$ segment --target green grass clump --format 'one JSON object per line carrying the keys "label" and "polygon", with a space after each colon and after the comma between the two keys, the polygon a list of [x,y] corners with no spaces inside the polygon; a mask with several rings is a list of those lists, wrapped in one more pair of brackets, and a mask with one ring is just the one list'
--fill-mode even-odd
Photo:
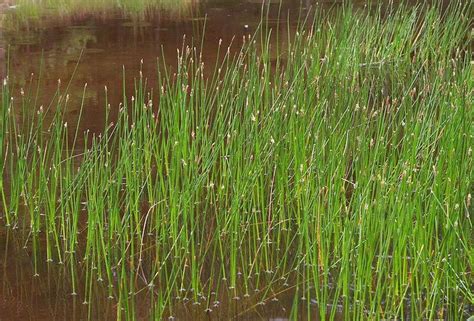
{"label": "green grass clump", "polygon": [[71,291],[91,306],[99,292],[117,303],[117,320],[137,319],[137,305],[145,295],[150,307],[149,319],[172,315],[174,306],[187,299],[209,312],[222,297],[264,304],[281,292],[294,291],[294,301],[290,319],[316,312],[323,319],[342,315],[347,320],[386,319],[433,319],[462,320],[472,305],[473,232],[471,216],[474,171],[472,149],[474,140],[473,81],[469,27],[472,5],[452,4],[448,7],[400,7],[387,15],[357,11],[349,8],[316,14],[293,34],[288,30],[289,43],[274,53],[272,31],[264,26],[256,36],[245,38],[241,51],[234,55],[226,48],[220,48],[218,63],[209,78],[197,48],[182,46],[175,73],[163,66],[159,68],[158,85],[152,95],[142,75],[136,78],[133,97],[124,96],[116,119],[112,119],[111,106],[107,106],[106,129],[99,135],[78,132],[79,125],[65,123],[64,116],[68,108],[68,94],[60,85],[50,106],[33,111],[32,100],[26,94],[12,100],[7,80],[3,86],[0,130],[2,142],[2,219],[8,226],[21,230],[32,247],[36,266],[45,260],[59,263],[69,270]]}
{"label": "green grass clump", "polygon": [[92,17],[107,19],[113,17],[121,16],[125,18],[129,18],[136,22],[142,21],[157,15],[169,17],[174,20],[178,20],[191,17],[193,13],[201,2],[198,0],[59,0],[14,0],[12,3],[12,8],[6,11],[7,15],[2,22],[2,27],[8,30],[39,29],[49,26],[62,26],[64,22],[85,19]]}

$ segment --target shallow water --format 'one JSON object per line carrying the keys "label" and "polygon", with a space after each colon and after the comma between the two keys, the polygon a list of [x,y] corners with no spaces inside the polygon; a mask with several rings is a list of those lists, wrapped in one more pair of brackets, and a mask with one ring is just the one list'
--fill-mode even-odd
{"label": "shallow water", "polygon": [[[41,21],[29,30],[4,30],[2,42],[5,52],[7,43],[10,47],[10,63],[11,77],[16,87],[16,95],[21,88],[28,88],[32,77],[34,87],[37,83],[37,79],[41,78],[41,91],[38,98],[38,105],[47,105],[58,88],[58,79],[61,79],[63,91],[74,73],[68,92],[71,98],[70,122],[74,123],[80,101],[83,95],[84,84],[88,83],[85,95],[85,111],[83,119],[83,127],[95,131],[103,127],[105,99],[104,86],[108,86],[108,100],[113,109],[122,101],[122,87],[123,73],[125,69],[127,93],[131,96],[133,89],[132,78],[138,76],[138,70],[142,68],[151,88],[154,84],[157,73],[157,59],[164,58],[171,66],[176,62],[177,48],[182,48],[185,35],[187,44],[191,44],[193,37],[196,47],[203,41],[203,60],[209,67],[215,63],[217,54],[217,44],[222,38],[222,46],[227,47],[233,40],[233,47],[237,48],[243,37],[253,31],[261,18],[261,3],[250,1],[211,1],[204,3],[193,3],[191,8],[183,13],[167,16],[158,12],[137,20],[118,13],[111,13],[104,16],[87,16],[61,20]],[[280,19],[283,23],[287,20],[288,10],[295,11],[300,8],[294,3],[283,6]],[[271,5],[270,12],[272,23],[276,24],[278,13],[278,5]],[[205,27],[206,37],[202,40],[201,35]],[[285,30],[287,25],[281,24],[280,29]],[[5,72],[6,56],[2,63]]]}
{"label": "shallow water", "polygon": [[[216,61],[218,44],[221,39],[223,49],[230,45],[237,51],[242,42],[242,37],[254,33],[262,16],[262,5],[260,0],[210,0],[206,1],[185,1],[185,7],[171,12],[154,12],[139,17],[121,12],[76,15],[71,17],[48,17],[38,20],[22,19],[27,23],[19,24],[8,23],[7,17],[15,16],[15,9],[4,9],[4,25],[0,35],[0,44],[2,55],[0,72],[6,73],[7,56],[9,50],[10,77],[15,86],[13,96],[20,96],[21,87],[35,97],[36,107],[48,105],[58,89],[58,80],[61,80],[61,92],[69,94],[71,103],[66,121],[76,124],[80,103],[83,96],[85,108],[81,126],[85,130],[98,131],[104,126],[105,85],[108,89],[108,101],[114,110],[123,99],[122,82],[125,74],[128,97],[133,93],[133,78],[138,76],[138,69],[142,69],[150,87],[154,86],[157,75],[157,59],[164,59],[171,67],[175,64],[178,48],[182,48],[184,43],[202,48],[203,60],[210,70]],[[279,1],[270,1],[265,10],[274,33],[279,32],[279,41],[282,46],[287,42],[287,22],[291,20],[289,29],[294,31],[297,15],[305,16],[310,8],[328,8],[342,5],[341,1],[288,0],[279,5]],[[354,6],[365,7],[365,1],[353,1]],[[41,91],[36,93],[39,79]],[[84,86],[87,82],[87,89],[84,95]],[[205,29],[204,40],[202,35]]]}
{"label": "shallow water", "polygon": [[[69,270],[62,265],[55,263],[39,263],[44,261],[41,257],[35,273],[34,257],[30,247],[24,247],[24,240],[16,237],[16,233],[4,232],[0,232],[0,278],[1,282],[0,301],[0,321],[21,320],[78,320],[115,320],[117,313],[117,303],[113,300],[109,300],[104,290],[99,288],[94,291],[96,300],[85,305],[82,291],[85,287],[85,280],[79,279],[78,293],[73,296],[69,274]],[[173,299],[173,315],[166,314],[164,319],[181,320],[230,320],[253,321],[259,320],[278,321],[290,320],[289,316],[294,300],[294,289],[291,285],[276,295],[271,295],[264,302],[258,301],[258,294],[252,295],[248,298],[229,297],[224,290],[218,298],[211,295],[210,310],[206,309],[206,300],[197,304],[191,299]],[[142,292],[135,295],[135,313],[137,320],[150,320],[150,308],[151,304],[147,294]],[[313,301],[302,301],[299,305],[302,310],[307,311],[308,307],[307,302],[313,314],[310,319],[304,312],[297,320],[320,320],[316,317],[317,307]],[[336,317],[335,321],[342,320],[342,316]]]}
{"label": "shallow water", "polygon": [[[61,93],[71,95],[66,122],[77,123],[80,103],[84,97],[84,112],[80,126],[82,130],[100,131],[104,127],[105,85],[108,89],[107,100],[115,110],[123,99],[122,84],[124,75],[127,95],[131,96],[133,92],[133,79],[141,68],[151,89],[156,82],[157,59],[165,59],[172,67],[175,62],[177,48],[182,48],[183,43],[201,45],[203,58],[206,65],[213,66],[217,59],[217,50],[220,39],[224,48],[230,45],[237,50],[244,36],[252,33],[257,27],[262,15],[262,6],[259,0],[211,0],[203,2],[190,2],[185,9],[174,13],[166,12],[152,12],[144,17],[128,16],[118,12],[81,15],[65,18],[50,17],[24,25],[11,26],[4,23],[0,28],[0,73],[5,76],[9,60],[10,80],[14,85],[14,96],[19,98],[22,87],[36,102],[35,107],[47,106],[58,90],[59,78]],[[114,302],[106,299],[105,293],[95,302],[84,305],[79,294],[72,297],[66,269],[56,264],[46,264],[43,259],[38,259],[38,276],[34,276],[34,259],[30,247],[23,248],[24,240],[19,240],[7,233],[0,232],[0,320],[85,320],[89,314],[93,320],[115,320],[117,306]],[[187,302],[177,302],[175,313],[176,320],[262,320],[281,321],[288,320],[295,293],[290,288],[262,306],[254,298],[235,300],[231,298],[219,297],[220,304],[210,313],[204,311],[204,307]],[[290,32],[295,29],[295,17],[300,13],[304,15],[310,6],[328,7],[341,5],[341,1],[295,1],[285,1],[280,7],[279,1],[272,1],[268,8],[268,20],[273,29],[281,31],[279,40],[283,46],[287,40],[287,21],[290,21]],[[137,310],[139,320],[148,318],[149,308],[148,301],[137,299]],[[14,9],[3,9],[3,22],[16,13]],[[355,5],[363,7],[364,1],[354,1]],[[41,90],[36,92],[37,85]],[[303,301],[303,309],[307,308]]]}

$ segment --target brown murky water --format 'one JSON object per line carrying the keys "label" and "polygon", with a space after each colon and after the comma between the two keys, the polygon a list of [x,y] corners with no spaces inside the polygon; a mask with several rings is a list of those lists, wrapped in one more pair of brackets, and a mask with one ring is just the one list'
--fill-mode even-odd
{"label": "brown murky water", "polygon": [[[195,0],[186,2],[186,8],[170,14],[159,12],[148,13],[146,17],[126,17],[119,13],[77,15],[69,18],[46,18],[13,30],[4,29],[0,38],[3,56],[1,71],[5,74],[8,47],[10,52],[10,74],[15,87],[14,95],[19,95],[21,88],[31,88],[30,93],[36,96],[35,90],[39,78],[41,90],[38,94],[37,107],[41,105],[47,106],[58,89],[59,78],[63,94],[69,84],[67,91],[71,99],[67,122],[76,123],[80,101],[84,95],[84,112],[82,128],[97,131],[103,127],[105,99],[104,86],[108,87],[108,100],[113,110],[123,99],[122,83],[124,74],[129,97],[133,91],[133,80],[141,67],[148,81],[149,87],[153,87],[156,78],[157,60],[163,58],[172,66],[176,59],[178,48],[182,48],[184,42],[200,47],[203,43],[203,59],[208,67],[216,63],[218,43],[221,38],[223,48],[230,45],[237,50],[242,42],[242,37],[252,33],[257,27],[262,16],[262,2],[258,0]],[[325,8],[341,5],[342,1],[287,0],[283,2],[272,0],[264,10],[268,12],[270,26],[274,29],[280,29],[279,41],[283,44],[287,41],[287,21],[292,19],[295,23],[298,15],[305,15],[309,9],[314,7]],[[356,6],[363,7],[366,1],[352,1]],[[14,14],[14,9],[9,9],[6,14]],[[84,86],[87,82],[87,89],[84,94]],[[204,28],[205,32],[204,40],[202,37]]]}
{"label": "brown murky water", "polygon": [[[256,0],[238,1],[221,1],[194,2],[187,11],[168,16],[158,12],[141,19],[125,18],[120,14],[112,14],[93,16],[87,15],[62,20],[55,19],[40,21],[29,30],[4,30],[3,39],[4,52],[10,45],[10,73],[18,94],[20,89],[38,85],[37,81],[41,78],[41,91],[38,98],[38,105],[48,105],[58,88],[58,79],[61,79],[63,91],[73,77],[68,90],[71,100],[68,122],[74,123],[83,94],[84,84],[87,83],[84,105],[83,127],[95,131],[103,127],[105,99],[104,86],[108,86],[108,100],[113,109],[122,101],[122,80],[125,73],[127,93],[132,95],[134,78],[142,68],[150,88],[154,86],[157,67],[157,59],[164,59],[172,66],[176,59],[178,48],[182,48],[184,42],[200,46],[204,28],[203,56],[205,64],[212,67],[216,60],[218,43],[222,38],[222,46],[226,47],[232,43],[236,49],[242,41],[242,37],[252,32],[259,23],[261,16],[261,4]],[[301,8],[294,2],[282,6],[280,19],[283,23],[281,27],[284,34],[287,17]],[[269,6],[272,23],[276,26],[279,4]]]}
{"label": "brown murky water", "polygon": [[[81,290],[84,286],[84,282],[79,275],[79,287],[77,295],[72,295],[72,290],[70,282],[70,271],[62,265],[55,263],[38,263],[35,276],[35,259],[31,249],[24,246],[24,241],[17,237],[15,232],[5,232],[0,232],[0,321],[21,320],[69,320],[73,321],[86,320],[95,320],[99,321],[116,320],[117,312],[117,303],[113,300],[108,300],[106,290],[98,288],[94,291],[95,301],[84,304]],[[290,285],[277,293],[270,295],[263,303],[258,301],[258,294],[253,295],[248,298],[238,298],[229,296],[227,291],[223,291],[219,297],[211,296],[211,312],[205,309],[206,301],[197,304],[191,300],[185,299],[174,299],[173,316],[168,315],[163,319],[176,320],[226,320],[249,321],[258,320],[281,321],[290,320],[290,311],[294,302],[294,287]],[[146,292],[136,294],[134,308],[137,320],[150,320],[150,309],[152,305]],[[298,309],[305,312],[300,315],[297,320],[320,320],[316,316],[318,312],[314,302],[302,300],[298,305]],[[311,318],[307,316],[308,306],[312,314]],[[45,262],[40,257],[39,262]],[[342,317],[334,320],[342,320]]]}
{"label": "brown murky water", "polygon": [[[238,47],[243,37],[254,31],[262,17],[262,5],[260,0],[209,0],[204,2],[192,1],[186,9],[173,14],[161,12],[152,12],[141,18],[127,17],[119,13],[85,14],[67,18],[45,18],[22,27],[0,26],[0,72],[3,78],[7,71],[7,60],[9,60],[10,78],[14,86],[14,96],[19,96],[22,87],[36,98],[36,107],[49,104],[58,89],[58,80],[61,79],[61,91],[71,96],[66,120],[71,123],[78,122],[80,101],[84,97],[84,112],[80,128],[99,132],[104,127],[105,86],[108,86],[108,101],[113,108],[118,106],[123,97],[122,84],[124,74],[126,91],[131,95],[133,88],[133,79],[141,68],[151,88],[155,84],[157,60],[164,58],[171,66],[176,58],[176,49],[182,47],[185,34],[187,43],[202,44],[204,62],[211,67],[216,62],[218,43],[221,38],[223,46]],[[71,289],[65,269],[58,265],[39,263],[38,268],[40,277],[34,277],[34,259],[31,249],[27,248],[10,232],[2,230],[0,234],[0,321],[19,320],[86,320],[89,315],[98,320],[113,320],[116,316],[116,306],[114,302],[106,299],[106,295],[97,295],[101,299],[84,306],[79,297],[71,296]],[[203,308],[184,302],[178,304],[175,314],[177,320],[267,320],[278,321],[289,320],[290,310],[295,296],[291,287],[263,306],[251,299],[237,301],[232,298],[219,298],[220,304],[211,314],[204,312]],[[337,1],[294,0],[270,3],[268,9],[269,22],[273,28],[281,28],[281,35],[287,34],[287,22],[301,13],[305,14],[310,6],[328,7],[342,4]],[[146,319],[149,307],[146,300],[137,300],[137,320]],[[0,6],[0,14],[4,22],[7,16],[16,13],[4,1]],[[364,6],[365,1],[353,1],[356,6]],[[279,40],[284,44],[288,39],[282,35]],[[309,306],[303,302],[303,310]],[[85,82],[88,87],[84,95]]]}

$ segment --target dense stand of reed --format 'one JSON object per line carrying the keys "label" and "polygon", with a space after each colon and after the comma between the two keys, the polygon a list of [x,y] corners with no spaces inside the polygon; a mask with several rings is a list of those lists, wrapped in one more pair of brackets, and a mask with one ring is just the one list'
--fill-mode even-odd
{"label": "dense stand of reed", "polygon": [[316,14],[301,26],[286,46],[277,48],[277,61],[271,58],[273,32],[264,25],[254,37],[248,37],[237,55],[222,47],[215,70],[207,78],[198,50],[191,46],[180,49],[176,73],[159,67],[158,84],[152,96],[144,78],[137,76],[134,96],[124,97],[116,120],[111,118],[111,106],[107,106],[106,128],[99,136],[80,132],[77,125],[64,122],[69,103],[66,89],[60,84],[50,106],[35,107],[33,94],[13,95],[7,79],[3,82],[0,124],[1,218],[8,227],[22,231],[36,266],[46,261],[65,266],[72,291],[88,303],[96,299],[98,287],[117,303],[117,320],[135,320],[137,297],[146,293],[150,319],[173,315],[173,305],[185,297],[211,313],[223,295],[239,300],[254,300],[262,304],[283,291],[294,291],[295,301],[290,318],[316,311],[323,319],[342,314],[346,320],[387,319],[434,319],[461,320],[473,302],[472,271],[474,261],[471,193],[474,187],[473,141],[474,131],[472,48],[469,43],[472,6],[453,4],[443,11],[439,6],[400,8],[383,17],[381,13],[356,11],[349,8]]}

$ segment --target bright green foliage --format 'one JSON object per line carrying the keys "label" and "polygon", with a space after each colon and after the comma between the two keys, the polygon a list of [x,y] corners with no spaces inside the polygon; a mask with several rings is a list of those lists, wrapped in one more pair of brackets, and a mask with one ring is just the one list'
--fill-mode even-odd
{"label": "bright green foliage", "polygon": [[[223,47],[213,76],[207,79],[196,48],[182,47],[176,73],[160,67],[157,101],[148,98],[145,78],[137,77],[134,97],[126,97],[116,120],[107,119],[106,130],[100,135],[85,134],[83,152],[76,145],[82,135],[73,124],[64,124],[63,111],[69,101],[60,87],[49,111],[40,110],[25,121],[32,108],[25,97],[21,121],[15,109],[23,103],[10,100],[8,84],[4,84],[0,134],[2,139],[2,215],[6,224],[25,230],[39,262],[44,259],[63,263],[71,272],[72,288],[83,293],[86,303],[95,300],[95,287],[103,288],[118,305],[118,320],[135,320],[136,295],[147,290],[154,305],[150,318],[171,314],[177,297],[187,297],[202,304],[202,308],[212,307],[214,296],[256,297],[263,302],[289,285],[294,286],[295,300],[292,317],[309,313],[310,302],[317,303],[320,316],[334,318],[340,304],[346,320],[389,319],[431,319],[463,320],[465,308],[473,302],[472,272],[474,260],[472,224],[474,173],[473,155],[474,129],[472,51],[468,40],[471,7],[452,4],[445,12],[435,6],[428,8],[400,8],[383,18],[380,12],[356,12],[350,8],[315,14],[314,21],[303,24],[285,47],[280,47],[275,61],[272,34],[265,25],[254,38],[247,38],[242,50],[234,56]],[[298,310],[300,297],[306,298],[308,309]],[[86,281],[77,282],[77,274]]]}

